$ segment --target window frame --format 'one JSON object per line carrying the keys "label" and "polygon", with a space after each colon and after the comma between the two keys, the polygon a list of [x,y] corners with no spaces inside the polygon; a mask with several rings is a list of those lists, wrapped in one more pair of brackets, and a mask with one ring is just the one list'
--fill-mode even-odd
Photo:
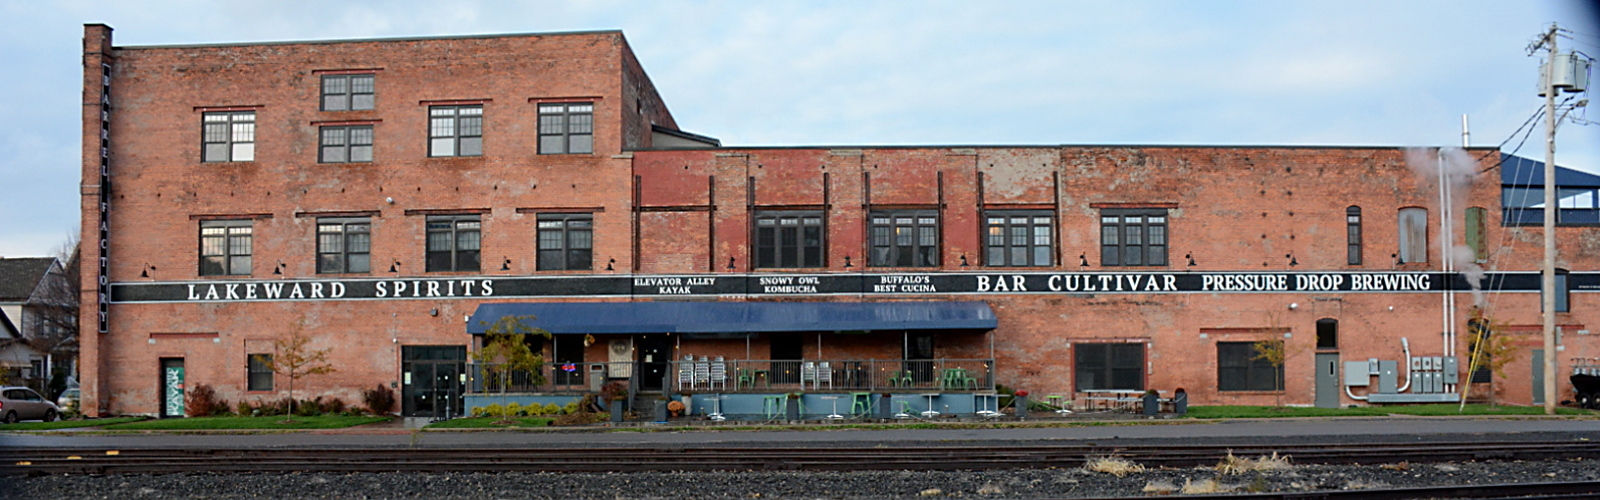
{"label": "window frame", "polygon": [[[476,272],[481,270],[482,216],[475,214],[463,215],[429,215],[425,221],[425,235],[424,249],[425,272]],[[434,249],[435,234],[447,235],[450,247],[447,251]],[[435,264],[436,254],[448,254],[449,269],[438,268]],[[468,234],[476,235],[472,238],[473,248],[460,248],[463,243],[462,237]],[[447,224],[449,227],[437,228],[434,224]],[[469,251],[470,257],[465,256]]]}
{"label": "window frame", "polygon": [[[1146,370],[1148,357],[1147,346],[1144,342],[1080,342],[1072,344],[1073,354],[1073,385],[1076,392],[1104,390],[1144,390],[1147,384]],[[1118,365],[1118,349],[1137,351],[1137,364]],[[1123,371],[1132,370],[1139,383],[1125,387],[1120,383],[1127,380],[1118,380],[1119,370]],[[1099,374],[1105,376],[1103,381],[1085,375],[1093,372],[1092,367],[1101,369]],[[1099,367],[1085,361],[1100,358],[1104,364]],[[1086,379],[1096,382],[1096,387],[1086,387]],[[1099,356],[1093,356],[1091,351],[1102,350]],[[1126,352],[1120,355],[1132,357]],[[1129,373],[1121,373],[1125,378]]]}
{"label": "window frame", "polygon": [[[375,135],[373,125],[347,125],[345,126],[324,126],[319,128],[319,139],[318,162],[325,164],[358,163],[369,163],[373,162]],[[342,159],[335,160],[329,159],[330,148],[335,148],[342,151]],[[328,144],[329,132],[338,132],[341,144]],[[365,159],[361,160],[352,159],[359,148],[365,148]],[[364,144],[357,144],[357,131],[366,131]]]}
{"label": "window frame", "polygon": [[[1100,241],[1101,247],[1100,266],[1105,267],[1168,267],[1170,263],[1170,219],[1169,210],[1164,208],[1109,208],[1100,210]],[[1140,257],[1139,263],[1125,263],[1130,248],[1138,248]],[[1115,242],[1108,242],[1108,236],[1113,235],[1107,231],[1113,229]],[[1140,217],[1138,222],[1128,221],[1130,217]],[[1148,262],[1155,257],[1159,257],[1160,263]],[[1140,240],[1130,244],[1131,235]],[[1155,237],[1160,237],[1160,243],[1151,243]],[[1140,228],[1138,232],[1129,231],[1135,227]],[[1108,219],[1117,219],[1108,226]],[[1160,218],[1153,222],[1151,218]]]}
{"label": "window frame", "polygon": [[[480,104],[463,104],[461,105],[434,105],[428,107],[427,131],[428,135],[428,157],[433,158],[466,157],[483,157],[484,106]],[[472,143],[474,138],[477,149],[476,154],[463,154],[463,145]],[[436,146],[442,140],[449,140],[450,152],[446,154],[440,152]],[[440,124],[448,121],[448,131],[443,131]],[[464,125],[473,122],[477,125],[471,128]]]}
{"label": "window frame", "polygon": [[[371,274],[371,219],[367,217],[327,217],[317,219],[315,231],[316,258],[316,273],[321,274]],[[334,251],[324,246],[325,241],[324,236],[339,237],[339,249]],[[365,236],[365,251],[351,251],[352,243],[364,234]],[[356,266],[352,265],[356,261],[352,259],[358,256],[365,256],[365,270],[353,270]],[[328,257],[337,258],[340,265],[336,270],[325,265]],[[331,232],[331,226],[337,226],[340,230]]]}
{"label": "window frame", "polygon": [[1331,318],[1321,318],[1316,321],[1316,349],[1321,350],[1338,350],[1338,323],[1337,319]]}
{"label": "window frame", "polygon": [[[1398,250],[1396,256],[1398,264],[1425,264],[1429,262],[1429,234],[1428,209],[1419,207],[1405,207],[1398,210],[1397,217]],[[1420,221],[1417,221],[1418,214],[1420,214]],[[1408,227],[1412,229],[1408,234]],[[1421,256],[1417,258],[1419,251]]]}
{"label": "window frame", "polygon": [[[1218,392],[1276,392],[1285,387],[1284,366],[1274,367],[1267,360],[1261,359],[1256,355],[1255,346],[1271,340],[1259,341],[1220,341],[1216,343],[1217,367],[1217,381]],[[1225,375],[1225,370],[1243,370],[1242,387],[1232,385],[1236,379]],[[1241,363],[1239,359],[1225,356],[1225,348],[1230,351],[1240,350],[1245,357]],[[1259,387],[1262,377],[1257,375],[1260,370],[1268,370],[1265,381],[1269,383],[1267,387]],[[1232,356],[1237,356],[1241,353],[1226,353]],[[1277,380],[1271,379],[1274,374]]]}
{"label": "window frame", "polygon": [[[550,102],[537,104],[537,154],[542,155],[567,154],[593,154],[594,117],[595,103],[591,101],[581,102]],[[559,151],[550,150],[546,145],[548,139],[557,140],[561,146]],[[574,141],[587,138],[587,150],[579,151],[574,146],[582,143]],[[577,111],[573,108],[586,108]]]}
{"label": "window frame", "polygon": [[[274,390],[275,374],[268,365],[273,357],[273,353],[253,353],[247,355],[247,370],[246,391],[258,392]],[[263,382],[264,387],[259,386],[257,382]],[[258,377],[264,378],[264,381],[258,381]],[[258,357],[267,360],[261,362]]]}
{"label": "window frame", "polygon": [[[536,218],[536,269],[540,271],[593,271],[593,250],[594,214],[590,212],[581,213],[539,213]],[[574,236],[587,233],[586,247],[578,248],[574,246],[575,240]],[[584,265],[575,265],[573,261],[581,253]],[[558,247],[546,248],[547,243],[559,243]],[[547,235],[560,235],[555,239],[547,239]]]}
{"label": "window frame", "polygon": [[[256,129],[256,111],[218,111],[202,113],[202,130],[201,163],[236,163],[251,162],[255,161]],[[221,145],[226,154],[221,158],[213,158],[210,150],[213,145]],[[220,127],[227,132],[215,137],[211,131],[215,127]]]}
{"label": "window frame", "polygon": [[[752,241],[755,252],[754,269],[813,269],[826,267],[827,239],[827,227],[825,213],[820,210],[759,210],[752,217]],[[793,234],[785,236],[789,227],[794,229]],[[792,221],[792,227],[785,224]]]}
{"label": "window frame", "polygon": [[1347,265],[1358,266],[1363,264],[1362,221],[1361,207],[1352,205],[1347,208],[1345,213],[1347,225]]}
{"label": "window frame", "polygon": [[[375,109],[375,73],[352,73],[350,74],[322,75],[320,82],[320,95],[319,110],[324,111],[363,111]],[[343,81],[343,91],[330,92],[329,81]],[[356,82],[360,78],[368,81],[367,91],[361,92],[356,90]],[[328,106],[330,97],[340,99],[343,103],[343,107],[337,108]],[[367,96],[366,107],[357,107],[357,100],[358,96]]]}
{"label": "window frame", "polygon": [[[871,250],[868,266],[873,267],[904,268],[941,268],[942,256],[942,217],[937,209],[910,209],[906,210],[873,210],[869,215],[869,243]],[[909,244],[903,244],[899,229],[910,229]],[[900,222],[905,218],[909,218],[910,222]],[[931,236],[932,242],[928,242],[926,236]],[[922,257],[922,262],[918,263],[918,257]]]}
{"label": "window frame", "polygon": [[[198,276],[251,276],[253,266],[253,219],[221,219],[219,220],[202,220],[198,226],[199,245],[198,254],[199,258],[198,269]],[[221,272],[208,272],[207,259],[219,256]],[[207,240],[220,238],[220,253],[208,253]],[[235,237],[243,239],[245,249],[240,254],[235,247]],[[220,234],[208,234],[208,230],[220,230]],[[234,268],[242,261],[242,271]]]}
{"label": "window frame", "polygon": [[[1053,267],[1056,261],[1055,240],[1055,213],[1048,210],[988,210],[984,212],[983,261],[985,267]],[[1016,263],[1017,250],[1023,251],[1023,264]],[[1023,235],[1016,234],[1016,229],[1023,229]],[[1017,218],[1022,218],[1023,222],[1018,226]],[[996,262],[996,249],[1000,262]],[[1045,234],[1038,234],[1041,227]],[[1039,262],[1042,255],[1044,262]],[[1018,237],[1023,239],[1019,244]]]}

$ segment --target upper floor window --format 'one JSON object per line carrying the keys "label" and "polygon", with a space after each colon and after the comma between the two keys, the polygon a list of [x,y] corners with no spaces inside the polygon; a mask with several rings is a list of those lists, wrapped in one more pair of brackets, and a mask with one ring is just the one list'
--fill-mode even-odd
{"label": "upper floor window", "polygon": [[1361,210],[1359,206],[1351,206],[1346,209],[1347,225],[1347,263],[1350,265],[1358,265],[1362,264],[1362,241]]}
{"label": "upper floor window", "polygon": [[200,240],[201,254],[199,274],[203,276],[220,275],[251,275],[252,239],[252,220],[213,220],[200,222]]}
{"label": "upper floor window", "polygon": [[588,213],[538,214],[538,243],[537,270],[592,270],[592,261],[593,215]]}
{"label": "upper floor window", "polygon": [[461,105],[459,106],[430,106],[429,111],[430,116],[429,135],[429,156],[434,157],[467,156],[482,156],[483,114],[482,105]]}
{"label": "upper floor window", "polygon": [[254,160],[255,124],[255,111],[244,111],[242,112],[211,112],[203,113],[203,162],[248,162]]}
{"label": "upper floor window", "polygon": [[[1556,202],[1557,206],[1556,223],[1563,226],[1591,226],[1600,225],[1600,190],[1592,186],[1576,186],[1566,187],[1558,186],[1556,192]],[[1502,186],[1502,225],[1507,226],[1537,226],[1543,224],[1544,189],[1539,187]]]}
{"label": "upper floor window", "polygon": [[1101,266],[1167,266],[1167,209],[1103,209],[1101,213],[1101,238],[1102,247]]}
{"label": "upper floor window", "polygon": [[358,75],[326,75],[322,77],[322,111],[367,110],[374,109],[375,81],[375,76],[371,74],[362,74]]}
{"label": "upper floor window", "polygon": [[878,267],[937,267],[939,263],[939,232],[940,228],[938,212],[934,210],[899,210],[895,211],[873,211],[870,216],[872,249],[870,265]]}
{"label": "upper floor window", "polygon": [[818,211],[762,211],[755,214],[756,258],[755,268],[823,268],[823,256],[825,249],[822,213]]}
{"label": "upper floor window", "polygon": [[1427,210],[1423,208],[1404,208],[1399,210],[1399,249],[1397,258],[1400,264],[1417,263],[1424,263],[1428,261],[1427,227],[1428,219]]}
{"label": "upper floor window", "polygon": [[1469,207],[1465,213],[1465,242],[1467,247],[1473,250],[1475,262],[1487,262],[1488,254],[1486,235],[1486,209],[1482,207]]}
{"label": "upper floor window", "polygon": [[369,218],[325,218],[317,220],[317,272],[334,274],[339,273],[369,273],[370,269],[371,226]]}
{"label": "upper floor window", "polygon": [[593,152],[593,103],[546,103],[538,105],[539,115],[539,154],[587,154]]}
{"label": "upper floor window", "polygon": [[1053,216],[1049,211],[989,211],[985,213],[987,234],[985,241],[986,253],[985,266],[1006,267],[1049,266],[1053,264],[1054,257],[1052,232]]}
{"label": "upper floor window", "polygon": [[481,218],[477,215],[449,215],[445,216],[428,216],[427,221],[427,235],[426,272],[475,271],[480,270]]}
{"label": "upper floor window", "polygon": [[373,157],[373,127],[369,125],[361,126],[330,126],[322,127],[320,133],[320,144],[319,163],[371,162]]}

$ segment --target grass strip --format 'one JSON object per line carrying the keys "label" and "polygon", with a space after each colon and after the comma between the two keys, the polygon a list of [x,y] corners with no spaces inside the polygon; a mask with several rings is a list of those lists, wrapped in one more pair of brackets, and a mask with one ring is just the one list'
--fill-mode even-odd
{"label": "grass strip", "polygon": [[[1340,408],[1250,406],[1191,406],[1186,417],[1193,419],[1318,417],[1339,416],[1378,416],[1401,415],[1424,416],[1493,416],[1544,415],[1543,406],[1523,406],[1468,404],[1463,410],[1456,404],[1425,404],[1421,405],[1399,405]],[[1594,411],[1572,408],[1557,408],[1557,414],[1574,416],[1597,415]]]}
{"label": "grass strip", "polygon": [[320,416],[296,416],[290,421],[285,421],[286,416],[275,416],[247,417],[226,416],[159,419],[128,423],[104,427],[105,430],[119,431],[124,430],[276,430],[299,429],[322,429],[343,428],[385,421],[393,417],[328,415]]}
{"label": "grass strip", "polygon": [[25,431],[48,430],[90,427],[95,427],[141,421],[145,417],[115,417],[111,418],[73,420],[60,420],[53,422],[24,422],[12,424],[0,424],[0,431]]}

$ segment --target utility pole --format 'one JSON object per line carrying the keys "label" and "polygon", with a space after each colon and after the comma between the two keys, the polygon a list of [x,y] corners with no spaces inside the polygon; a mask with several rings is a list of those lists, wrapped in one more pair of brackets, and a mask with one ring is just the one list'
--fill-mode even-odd
{"label": "utility pole", "polygon": [[1555,318],[1556,308],[1554,263],[1556,258],[1555,231],[1556,216],[1558,211],[1555,180],[1555,137],[1557,120],[1555,110],[1557,58],[1557,25],[1553,22],[1542,42],[1548,47],[1548,55],[1542,85],[1546,101],[1546,151],[1544,168],[1543,233],[1544,253],[1541,284],[1544,362],[1543,373],[1543,396],[1545,413],[1552,415],[1556,413],[1556,376],[1558,355],[1556,350],[1555,333]]}

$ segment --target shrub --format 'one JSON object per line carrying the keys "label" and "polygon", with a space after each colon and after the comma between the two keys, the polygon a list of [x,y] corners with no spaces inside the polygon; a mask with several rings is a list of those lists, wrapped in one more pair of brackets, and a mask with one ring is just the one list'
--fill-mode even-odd
{"label": "shrub", "polygon": [[242,400],[237,404],[236,413],[241,416],[248,416],[253,414],[255,409],[251,404]]}
{"label": "shrub", "polygon": [[554,403],[548,403],[544,405],[543,410],[543,415],[559,415],[562,409]]}
{"label": "shrub", "polygon": [[384,415],[389,413],[395,402],[395,396],[392,390],[378,383],[373,389],[362,390],[362,394],[363,402],[367,410],[376,415]]}
{"label": "shrub", "polygon": [[346,412],[348,407],[346,403],[337,397],[333,397],[325,402],[322,409],[324,413],[333,414],[342,414]]}
{"label": "shrub", "polygon": [[508,402],[505,407],[505,418],[510,418],[515,416],[519,416],[522,412],[522,408],[520,404],[516,402]]}
{"label": "shrub", "polygon": [[501,417],[504,413],[505,410],[503,406],[497,403],[493,403],[485,407],[485,415],[492,417]]}
{"label": "shrub", "polygon": [[218,398],[211,386],[204,384],[196,384],[185,393],[185,407],[187,415],[195,417],[203,417],[215,415],[225,415],[229,413],[229,403],[225,400]]}
{"label": "shrub", "polygon": [[571,402],[561,407],[561,412],[565,414],[572,414],[577,413],[580,405],[576,402]]}
{"label": "shrub", "polygon": [[536,402],[534,402],[523,408],[523,414],[526,416],[540,416],[544,414],[544,407]]}

